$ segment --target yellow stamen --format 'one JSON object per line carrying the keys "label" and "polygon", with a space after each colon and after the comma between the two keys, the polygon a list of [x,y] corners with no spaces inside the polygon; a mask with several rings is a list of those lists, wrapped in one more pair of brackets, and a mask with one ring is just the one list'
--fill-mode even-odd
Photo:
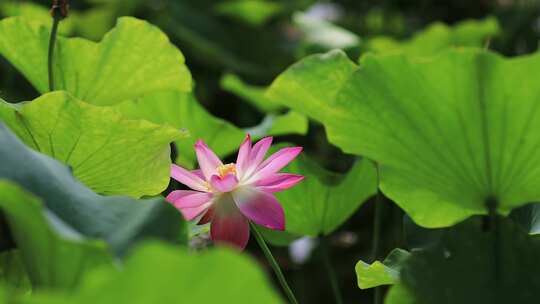
{"label": "yellow stamen", "polygon": [[216,170],[218,174],[221,178],[224,178],[227,174],[231,174],[231,173],[236,175],[236,168],[234,163],[229,163],[231,164],[227,164],[219,166]]}

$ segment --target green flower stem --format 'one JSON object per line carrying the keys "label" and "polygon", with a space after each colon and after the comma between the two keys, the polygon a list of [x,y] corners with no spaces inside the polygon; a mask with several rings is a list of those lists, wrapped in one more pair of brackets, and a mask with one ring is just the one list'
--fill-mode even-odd
{"label": "green flower stem", "polygon": [[280,267],[276,261],[267,245],[259,231],[254,223],[250,222],[250,226],[254,236],[262,250],[264,254],[274,271],[278,279],[281,286],[292,304],[298,304],[298,302],[287,282],[282,272]]}
{"label": "green flower stem", "polygon": [[53,14],[53,21],[52,28],[49,41],[48,54],[48,75],[49,87],[49,91],[54,91],[54,53],[56,41],[57,31],[58,33],[58,27],[62,17],[58,16],[58,14]]}
{"label": "green flower stem", "polygon": [[497,215],[498,201],[493,197],[488,197],[486,200],[486,206],[488,213],[487,217],[488,223],[488,228],[487,226],[489,232],[493,233],[494,239],[493,245],[494,263],[495,281],[498,287],[501,276],[499,263],[500,261],[500,243],[499,239],[500,235],[498,213]]}
{"label": "green flower stem", "polygon": [[324,265],[328,274],[331,285],[333,292],[336,304],[343,304],[343,300],[342,296],[337,279],[334,267],[333,267],[331,262],[330,255],[327,242],[325,237],[321,236],[319,239],[322,255]]}

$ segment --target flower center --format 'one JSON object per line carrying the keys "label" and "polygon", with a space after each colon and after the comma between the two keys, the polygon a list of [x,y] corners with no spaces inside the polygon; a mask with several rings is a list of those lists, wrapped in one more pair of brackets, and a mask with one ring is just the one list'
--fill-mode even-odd
{"label": "flower center", "polygon": [[231,164],[220,165],[222,166],[217,167],[216,172],[217,170],[218,175],[222,178],[229,174],[233,174],[236,175],[236,168],[234,163],[229,163]]}

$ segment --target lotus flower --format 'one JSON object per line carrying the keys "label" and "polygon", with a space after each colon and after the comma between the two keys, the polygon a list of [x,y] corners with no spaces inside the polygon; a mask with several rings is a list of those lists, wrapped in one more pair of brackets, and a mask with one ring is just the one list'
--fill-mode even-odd
{"label": "lotus flower", "polygon": [[294,159],[302,151],[302,147],[295,147],[283,148],[264,160],[266,154],[272,143],[272,137],[264,138],[252,146],[250,136],[247,135],[239,150],[236,163],[224,164],[201,139],[195,144],[195,148],[200,170],[189,171],[176,165],[172,165],[171,174],[172,178],[192,189],[173,191],[167,196],[167,200],[180,210],[187,220],[198,220],[200,225],[210,222],[210,234],[213,241],[227,243],[243,249],[249,240],[249,221],[274,230],[285,230],[284,210],[273,194],[291,187],[302,180],[304,176],[278,172]]}

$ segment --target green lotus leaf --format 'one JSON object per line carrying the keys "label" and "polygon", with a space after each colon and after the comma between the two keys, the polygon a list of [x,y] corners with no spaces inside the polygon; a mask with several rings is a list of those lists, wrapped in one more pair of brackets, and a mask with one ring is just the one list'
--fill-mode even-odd
{"label": "green lotus leaf", "polygon": [[307,134],[308,122],[306,117],[294,112],[281,115],[269,115],[260,125],[254,128],[243,130],[224,120],[213,116],[201,106],[192,94],[169,91],[139,99],[125,102],[114,107],[127,117],[135,119],[145,119],[158,124],[166,124],[179,129],[185,129],[191,134],[190,138],[176,142],[178,156],[176,162],[187,167],[192,167],[196,159],[193,146],[197,139],[203,139],[218,155],[223,157],[237,150],[248,132],[252,133],[254,138],[270,135],[299,134]]}
{"label": "green lotus leaf", "polygon": [[537,186],[540,179],[540,156],[536,148],[540,143],[540,134],[534,131],[539,128],[538,91],[534,82],[537,76],[535,67],[540,65],[540,55],[535,55],[506,59],[488,51],[473,49],[456,49],[447,51],[430,59],[415,59],[402,54],[363,57],[360,67],[355,67],[341,51],[311,57],[293,66],[274,82],[269,92],[270,98],[286,100],[291,108],[323,122],[330,141],[348,153],[363,155],[380,163],[381,188],[386,195],[395,201],[421,226],[440,227],[452,225],[471,215],[486,213],[486,202],[495,202],[500,213],[506,213],[513,208],[540,199],[540,190]]}
{"label": "green lotus leaf", "polygon": [[383,285],[392,285],[399,281],[399,272],[402,265],[409,256],[409,252],[398,248],[396,248],[389,254],[383,262],[375,261],[371,264],[366,263],[360,260],[356,265],[355,269],[356,271],[358,284],[359,288],[364,289],[371,288]]}
{"label": "green lotus leaf", "polygon": [[[166,35],[157,28],[143,21],[128,17],[119,18],[116,27],[106,34],[100,44],[78,38],[58,38],[54,61],[55,89],[66,90],[78,98],[96,105],[110,105],[164,90],[177,90],[185,92],[191,91],[191,76],[185,64],[183,54],[170,43]],[[50,27],[22,17],[12,17],[0,21],[0,53],[10,62],[42,93],[48,91],[47,55]]]}
{"label": "green lotus leaf", "polygon": [[[281,299],[273,289],[254,261],[233,251],[222,249],[213,250],[196,255],[181,249],[171,247],[156,243],[150,243],[140,247],[126,260],[123,272],[118,272],[107,269],[90,277],[80,294],[83,303],[180,303],[215,303],[219,302],[228,303],[242,302],[265,303],[282,303]],[[241,274],[241,276],[230,275],[235,273]],[[149,261],[160,261],[157,263],[149,263]]]}
{"label": "green lotus leaf", "polygon": [[484,20],[468,20],[462,21],[453,26],[448,26],[442,23],[438,22],[431,24],[424,30],[415,34],[411,39],[403,41],[398,41],[389,37],[376,37],[368,40],[366,47],[367,51],[379,53],[398,52],[402,52],[410,56],[430,56],[449,48],[458,46],[465,47],[481,47],[491,38],[500,32],[500,28],[496,18],[491,17]]}
{"label": "green lotus leaf", "polygon": [[275,194],[284,209],[286,217],[286,232],[296,235],[304,235],[317,236],[322,234],[326,235],[331,233],[347,220],[367,199],[376,193],[377,184],[375,167],[369,160],[358,160],[347,174],[338,174],[326,170],[304,155],[301,155],[283,171],[305,176],[304,180],[292,188]]}
{"label": "green lotus leaf", "polygon": [[540,269],[537,258],[540,253],[540,242],[528,234],[508,218],[499,217],[494,222],[492,218],[487,226],[485,218],[472,218],[449,229],[438,243],[424,250],[413,251],[401,269],[400,276],[402,287],[412,296],[413,302],[418,304],[445,303],[473,303],[484,304],[523,303],[538,303],[538,290],[540,286],[540,279],[535,275]]}
{"label": "green lotus leaf", "polygon": [[45,293],[36,293],[23,297],[11,294],[12,300],[16,298],[16,303],[27,304],[56,304],[73,303],[84,304],[101,303],[105,304],[114,303],[131,303],[135,304],[162,303],[178,304],[183,303],[264,303],[272,304],[283,303],[282,299],[272,287],[269,281],[258,267],[256,262],[250,258],[233,251],[222,248],[210,250],[199,254],[195,254],[186,250],[164,245],[156,242],[142,244],[128,257],[121,269],[105,268],[98,268],[87,275],[83,283],[77,290],[69,292]]}
{"label": "green lotus leaf", "polygon": [[144,195],[155,195],[160,193],[168,186],[170,167],[170,143],[181,138],[181,133],[173,128],[157,125],[141,120],[127,120],[115,110],[105,107],[94,106],[80,101],[65,92],[60,91],[46,94],[34,101],[15,105],[0,101],[0,118],[31,148],[51,156],[70,166],[75,176],[86,185],[98,193],[110,195],[119,194],[140,197]]}
{"label": "green lotus leaf", "polygon": [[[101,196],[92,191],[75,179],[68,168],[57,161],[45,155],[32,150],[25,146],[4,124],[0,122],[0,159],[2,163],[0,167],[0,179],[4,179],[14,183],[41,200],[46,208],[47,216],[78,234],[91,239],[103,239],[117,256],[125,254],[133,244],[142,239],[155,238],[169,241],[174,243],[185,244],[187,240],[187,230],[185,221],[179,212],[169,203],[162,198],[158,198],[143,200],[135,200],[129,197],[111,196]],[[13,234],[21,233],[17,229],[10,229]],[[29,232],[24,234],[29,239],[33,235]],[[43,250],[37,250],[34,254],[43,254]],[[46,241],[46,238],[39,237],[41,241]]]}
{"label": "green lotus leaf", "polygon": [[33,285],[38,288],[66,288],[76,286],[79,282],[81,274],[99,265],[109,265],[113,262],[103,242],[86,240],[82,235],[53,214],[48,212],[38,198],[22,189],[17,185],[0,178],[0,208],[6,216],[14,239],[20,251],[20,256],[23,264]]}
{"label": "green lotus leaf", "polygon": [[328,117],[344,116],[348,110],[334,106],[336,96],[343,85],[352,73],[358,69],[357,65],[349,59],[345,53],[339,50],[335,50],[321,55],[315,55],[309,56],[292,66],[276,78],[266,93],[267,97],[274,102],[283,104],[301,113],[305,114],[309,117],[324,123]]}

